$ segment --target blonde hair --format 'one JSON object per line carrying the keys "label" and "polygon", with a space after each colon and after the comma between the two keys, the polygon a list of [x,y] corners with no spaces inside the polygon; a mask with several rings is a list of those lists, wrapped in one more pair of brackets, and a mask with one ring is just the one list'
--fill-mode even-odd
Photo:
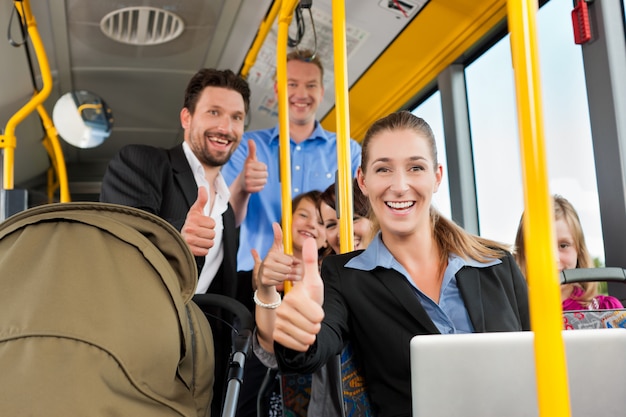
{"label": "blonde hair", "polygon": [[[471,259],[481,262],[485,262],[502,257],[505,253],[511,251],[510,246],[469,233],[453,221],[442,216],[432,205],[430,211],[430,217],[433,236],[440,250],[441,263],[447,262],[449,253],[453,253],[464,259]],[[410,130],[427,141],[434,167],[438,167],[436,142],[432,130],[427,122],[408,111],[398,111],[376,121],[366,132],[362,145],[361,171],[365,174],[369,155],[369,149],[372,138],[384,132],[392,132],[400,130]],[[375,229],[379,228],[378,221],[370,207],[369,216]]]}
{"label": "blonde hair", "polygon": [[311,63],[315,65],[319,68],[320,72],[320,82],[323,82],[324,72],[324,68],[320,58],[312,51],[308,49],[301,49],[303,50],[296,49],[287,54],[286,58],[287,62],[293,61],[293,60],[307,63]]}
{"label": "blonde hair", "polygon": [[[577,259],[576,268],[589,268],[594,267],[594,265],[586,244],[584,235],[579,217],[573,205],[565,198],[556,193],[552,198],[555,220],[563,220],[567,225],[572,235],[574,246],[577,252]],[[515,241],[515,247],[514,256],[524,276],[527,274],[526,267],[526,259],[524,242],[523,223],[524,216],[522,215],[519,223]],[[586,307],[598,294],[598,282],[584,282],[586,283],[564,284],[567,285],[573,285],[582,289],[584,293],[578,297],[571,297]]]}
{"label": "blonde hair", "polygon": [[[297,49],[288,53],[286,57],[286,62],[295,61],[314,64],[320,71],[320,82],[323,86],[324,74],[324,68],[321,59],[312,51],[308,49]],[[277,75],[275,71],[273,78],[276,83],[277,80]]]}

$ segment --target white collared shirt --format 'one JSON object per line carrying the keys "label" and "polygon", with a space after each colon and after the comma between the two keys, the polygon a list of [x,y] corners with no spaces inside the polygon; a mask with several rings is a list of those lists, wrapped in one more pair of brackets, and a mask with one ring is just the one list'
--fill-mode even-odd
{"label": "white collared shirt", "polygon": [[[210,185],[205,178],[205,173],[201,163],[191,150],[188,144],[184,141],[183,149],[188,162],[191,168],[197,185],[205,187],[207,190],[209,198],[204,208],[204,214],[214,219],[215,223],[215,229],[214,246],[209,251],[205,258],[205,262],[201,271],[199,271],[199,278],[195,293],[202,294],[206,292],[216,275],[222,263],[224,256],[223,234],[224,230],[223,219],[223,213],[227,210],[230,193],[221,172],[217,176],[214,184]],[[212,210],[211,211],[212,186],[215,187],[216,192]]]}

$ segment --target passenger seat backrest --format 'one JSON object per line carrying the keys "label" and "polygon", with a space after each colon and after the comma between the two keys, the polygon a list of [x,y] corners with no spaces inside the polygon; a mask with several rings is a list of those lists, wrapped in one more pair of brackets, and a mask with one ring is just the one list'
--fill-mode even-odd
{"label": "passenger seat backrest", "polygon": [[[621,309],[617,310],[595,310],[563,311],[563,330],[589,329],[610,328],[626,328],[626,309]],[[591,281],[609,281],[626,283],[626,273],[624,269],[616,267],[608,267],[604,268],[580,268],[563,270],[560,275],[561,284],[588,282]]]}

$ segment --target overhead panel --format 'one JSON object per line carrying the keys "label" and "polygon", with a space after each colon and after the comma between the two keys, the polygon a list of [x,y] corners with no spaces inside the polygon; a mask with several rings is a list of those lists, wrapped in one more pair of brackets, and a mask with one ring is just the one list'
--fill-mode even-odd
{"label": "overhead panel", "polygon": [[[427,0],[375,1],[365,3],[361,0],[346,0],[346,39],[348,82],[351,86],[368,68],[419,11]],[[307,10],[303,10],[304,35],[298,47],[316,50],[325,68],[324,77],[325,95],[318,111],[318,117],[322,117],[334,107],[334,72],[332,22],[332,5],[330,0],[314,0],[311,8],[313,24]],[[255,63],[250,70],[248,78],[252,91],[252,112],[251,129],[272,126],[277,122],[277,105],[274,89],[274,79],[276,68],[277,23],[275,23],[260,50]],[[296,39],[297,22],[295,14],[290,26],[290,38]],[[335,130],[335,125],[326,127],[330,130]]]}
{"label": "overhead panel", "polygon": [[[360,140],[371,123],[377,119],[401,108],[413,97],[435,79],[443,70],[483,37],[506,17],[506,0],[486,0],[478,1],[456,0],[430,0],[372,65],[350,89],[351,137]],[[321,123],[325,128],[332,129],[335,124],[335,113],[332,109]]]}

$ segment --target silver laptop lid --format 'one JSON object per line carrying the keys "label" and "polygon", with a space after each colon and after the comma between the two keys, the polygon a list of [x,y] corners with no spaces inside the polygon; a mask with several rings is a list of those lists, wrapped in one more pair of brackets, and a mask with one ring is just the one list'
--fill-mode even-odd
{"label": "silver laptop lid", "polygon": [[[415,336],[411,342],[411,374],[413,409],[413,417],[456,417],[460,416],[501,417],[537,417],[538,413],[532,332],[508,332],[504,333],[478,333],[472,334]],[[626,329],[595,329],[585,330],[563,331],[565,345],[572,417],[593,417],[626,415]]]}

